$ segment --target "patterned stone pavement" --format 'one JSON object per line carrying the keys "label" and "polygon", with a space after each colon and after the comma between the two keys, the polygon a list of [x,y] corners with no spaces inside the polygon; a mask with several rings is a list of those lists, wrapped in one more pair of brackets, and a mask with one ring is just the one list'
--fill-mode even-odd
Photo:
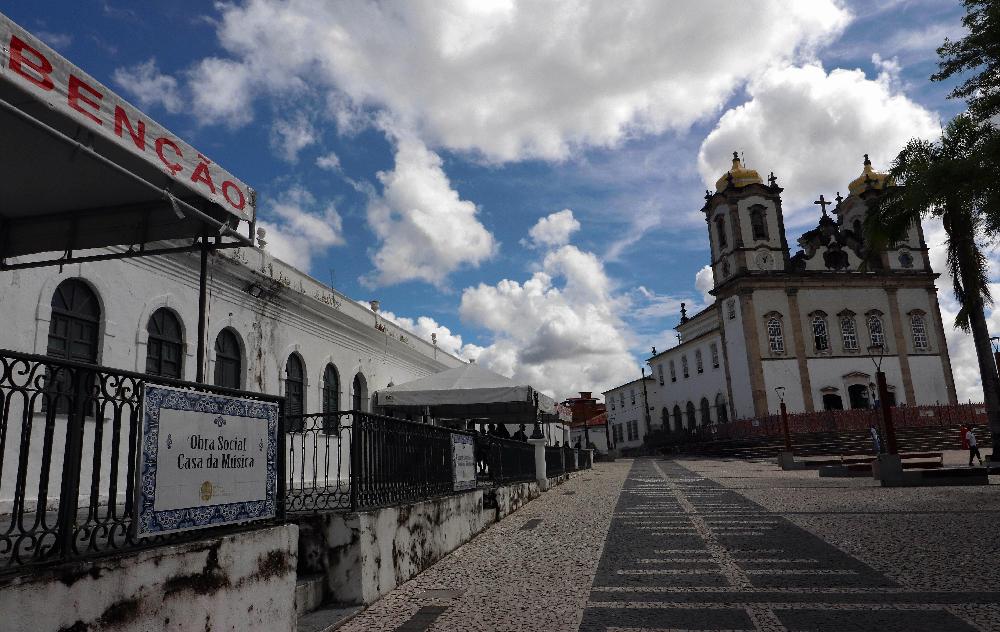
{"label": "patterned stone pavement", "polygon": [[602,465],[548,492],[369,608],[343,630],[455,630],[623,632],[728,630],[846,632],[869,630],[932,632],[1000,630],[1000,538],[996,527],[1000,506],[996,487],[960,488],[884,489],[865,479],[819,480],[814,472],[780,472],[773,464],[736,461],[642,459]]}

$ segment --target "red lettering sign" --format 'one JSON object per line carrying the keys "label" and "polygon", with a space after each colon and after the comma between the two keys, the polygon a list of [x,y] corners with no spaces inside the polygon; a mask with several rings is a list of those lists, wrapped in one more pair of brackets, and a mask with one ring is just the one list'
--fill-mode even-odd
{"label": "red lettering sign", "polygon": [[145,150],[145,132],[146,128],[145,124],[141,119],[137,120],[137,127],[133,128],[126,112],[120,105],[115,105],[115,119],[114,130],[116,135],[121,138],[122,136],[123,127],[127,129],[134,143],[139,150]]}
{"label": "red lettering sign", "polygon": [[[236,209],[239,210],[243,210],[246,202],[244,195],[240,187],[230,180],[223,181],[222,190],[223,194],[228,203]],[[238,196],[238,201],[234,201],[230,193],[231,190],[235,190],[235,192]]]}
{"label": "red lettering sign", "polygon": [[162,162],[171,172],[174,176],[182,170],[182,165],[178,163],[169,161],[164,155],[163,150],[164,146],[170,147],[178,158],[182,158],[183,156],[177,144],[167,138],[161,137],[156,139],[155,144],[156,152]]}
{"label": "red lettering sign", "polygon": [[[10,39],[10,57],[9,66],[11,70],[35,85],[45,90],[51,90],[55,87],[49,75],[53,72],[53,65],[40,52],[13,34]],[[36,60],[27,59],[24,55],[26,51]],[[25,70],[26,66],[37,74],[31,74]]]}
{"label": "red lettering sign", "polygon": [[[100,111],[100,102],[103,98],[103,95],[74,75],[70,74],[68,82],[68,90],[67,97],[69,106],[79,112],[99,125],[103,125],[101,119],[92,112],[84,108],[79,104],[82,102],[98,112]],[[95,100],[91,99],[91,95]],[[90,94],[83,94],[85,92]]]}

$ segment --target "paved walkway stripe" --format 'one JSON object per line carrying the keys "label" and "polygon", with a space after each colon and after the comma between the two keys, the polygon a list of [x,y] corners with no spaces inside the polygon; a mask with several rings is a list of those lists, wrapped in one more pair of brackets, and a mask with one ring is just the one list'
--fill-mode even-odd
{"label": "paved walkway stripe", "polygon": [[448,608],[444,606],[423,606],[412,617],[395,629],[395,632],[426,632],[433,624],[437,618]]}

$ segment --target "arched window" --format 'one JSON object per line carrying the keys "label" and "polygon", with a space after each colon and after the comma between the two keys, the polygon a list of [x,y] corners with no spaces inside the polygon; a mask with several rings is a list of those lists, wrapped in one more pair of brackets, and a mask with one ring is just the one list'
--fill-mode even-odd
{"label": "arched window", "polygon": [[855,351],[859,349],[855,318],[853,312],[842,312],[839,316],[843,347],[847,351]]}
{"label": "arched window", "polygon": [[688,360],[686,355],[682,355],[681,360],[683,377],[688,379],[689,375],[689,369]]}
{"label": "arched window", "polygon": [[661,411],[661,426],[664,431],[669,431],[669,423],[670,421],[669,416],[669,412],[667,407],[663,407]]}
{"label": "arched window", "polygon": [[725,424],[728,420],[728,412],[725,397],[720,393],[715,397],[715,402],[717,421],[720,424]]}
{"label": "arched window", "polygon": [[911,327],[913,343],[916,350],[927,350],[929,346],[925,318],[923,312],[915,312],[911,314]]}
{"label": "arched window", "polygon": [[[51,311],[47,347],[47,356],[97,365],[99,349],[101,309],[97,296],[86,283],[77,279],[67,279],[58,285],[51,300]],[[59,414],[68,413],[72,408],[73,388],[70,370],[62,368],[53,368],[46,371],[46,388],[48,392],[42,403],[42,408]],[[94,408],[88,404],[86,416],[94,415]],[[87,386],[91,386],[93,378],[89,378]]]}
{"label": "arched window", "polygon": [[101,308],[97,297],[87,284],[77,279],[69,279],[59,284],[54,293],[51,303],[51,317],[48,336],[47,355],[57,358],[96,364],[98,359]]}
{"label": "arched window", "polygon": [[218,335],[215,342],[215,359],[214,382],[217,386],[228,388],[237,389],[241,388],[242,368],[242,349],[236,332],[230,328],[224,328]]}
{"label": "arched window", "polygon": [[715,219],[718,245],[721,250],[727,246],[727,240],[724,216],[720,216]]}
{"label": "arched window", "polygon": [[[367,400],[368,400],[366,383],[363,374],[359,373],[355,375],[352,386],[352,410],[361,411],[367,411]],[[624,405],[623,400],[621,405]]]}
{"label": "arched window", "polygon": [[183,339],[181,324],[174,312],[166,308],[160,308],[153,313],[147,324],[148,340],[147,345],[146,372],[150,375],[182,379]]}
{"label": "arched window", "polygon": [[848,386],[848,394],[850,405],[852,409],[866,409],[871,407],[869,396],[869,388],[863,384],[854,384]]}
{"label": "arched window", "polygon": [[825,393],[822,397],[824,410],[843,410],[843,403],[842,398],[839,394],[833,393]]}
{"label": "arched window", "polygon": [[658,380],[660,385],[664,385],[664,377],[663,364],[661,363],[657,365]]}
{"label": "arched window", "polygon": [[710,348],[711,355],[713,368],[719,368],[720,364],[718,345],[715,343],[711,343]]}
{"label": "arched window", "polygon": [[829,351],[829,340],[826,317],[825,313],[821,312],[815,312],[812,317],[812,331],[814,339],[814,348],[816,352],[824,352]]}
{"label": "arched window", "polygon": [[339,408],[340,385],[339,374],[336,368],[333,364],[329,364],[325,367],[322,391],[323,396],[322,405],[322,412],[327,413],[337,412]]}
{"label": "arched window", "polygon": [[750,208],[750,216],[753,240],[769,240],[769,233],[766,218],[766,209],[762,206],[756,205]]}
{"label": "arched window", "polygon": [[885,338],[883,326],[880,313],[876,311],[868,313],[867,321],[870,337],[870,344],[874,347],[885,346]]}
{"label": "arched window", "polygon": [[675,405],[673,410],[674,428],[675,432],[681,432],[683,429],[683,422],[682,411],[679,405]]}
{"label": "arched window", "polygon": [[708,399],[703,397],[700,403],[701,421],[701,425],[707,426],[712,424],[710,409],[710,404]]}
{"label": "arched window", "polygon": [[689,401],[686,406],[687,425],[689,430],[693,430],[697,427],[696,412],[695,405]]}
{"label": "arched window", "polygon": [[670,374],[671,382],[676,382],[677,379],[675,363],[672,358],[669,362],[669,370]]}
{"label": "arched window", "polygon": [[698,374],[704,373],[703,359],[703,355],[700,349],[695,351],[696,368]]}
{"label": "arched window", "polygon": [[776,316],[771,316],[767,321],[767,333],[770,352],[776,355],[784,354],[784,347],[782,325],[780,319]]}
{"label": "arched window", "polygon": [[285,412],[287,416],[300,416],[304,414],[305,406],[305,368],[301,357],[296,353],[292,353],[286,362],[285,379],[285,395],[286,399]]}

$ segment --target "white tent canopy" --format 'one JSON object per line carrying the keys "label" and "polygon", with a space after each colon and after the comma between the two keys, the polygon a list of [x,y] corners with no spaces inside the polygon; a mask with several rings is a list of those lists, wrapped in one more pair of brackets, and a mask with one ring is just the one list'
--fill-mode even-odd
{"label": "white tent canopy", "polygon": [[526,414],[534,415],[536,395],[539,413],[555,413],[555,404],[553,399],[528,385],[518,382],[473,363],[469,363],[400,385],[391,386],[376,392],[373,401],[375,405],[385,408],[410,407],[431,407],[433,416],[461,418],[504,417],[522,417]]}

